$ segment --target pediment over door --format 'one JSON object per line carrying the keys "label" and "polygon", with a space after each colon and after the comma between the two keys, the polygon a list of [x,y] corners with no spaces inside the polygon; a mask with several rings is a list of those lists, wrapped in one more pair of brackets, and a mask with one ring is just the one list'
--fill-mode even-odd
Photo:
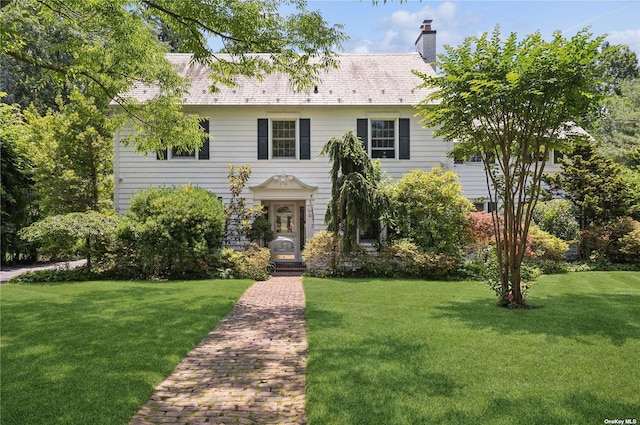
{"label": "pediment over door", "polygon": [[251,186],[250,189],[255,192],[267,192],[274,191],[283,192],[281,191],[302,192],[308,194],[316,190],[317,186],[310,185],[305,183],[296,177],[283,171],[281,174],[274,175],[259,185]]}
{"label": "pediment over door", "polygon": [[291,200],[295,199],[302,200],[307,200],[311,199],[315,190],[317,190],[317,186],[307,184],[298,178],[283,171],[282,173],[272,176],[259,185],[249,187],[254,193],[254,199],[265,200]]}

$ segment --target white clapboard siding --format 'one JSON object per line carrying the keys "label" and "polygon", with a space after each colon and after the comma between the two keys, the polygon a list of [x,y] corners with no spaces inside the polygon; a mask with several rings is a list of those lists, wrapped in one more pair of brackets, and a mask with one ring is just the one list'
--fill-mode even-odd
{"label": "white clapboard siding", "polygon": [[[186,111],[209,119],[211,136],[209,160],[179,158],[159,161],[154,154],[144,155],[136,153],[132,147],[125,147],[116,141],[116,184],[115,201],[117,212],[125,213],[131,198],[136,193],[150,187],[191,184],[211,191],[225,200],[229,199],[228,180],[228,163],[237,166],[248,164],[253,170],[243,194],[250,206],[254,203],[254,194],[250,188],[264,183],[274,176],[285,174],[295,177],[304,184],[317,187],[311,198],[298,199],[311,203],[313,222],[309,226],[310,234],[323,229],[326,207],[330,194],[331,182],[329,176],[330,165],[327,158],[319,156],[323,146],[331,137],[340,137],[348,130],[355,130],[358,118],[391,119],[410,118],[410,160],[380,159],[386,177],[396,181],[405,173],[414,169],[429,170],[436,165],[451,170],[459,176],[465,197],[474,200],[488,197],[482,164],[466,163],[458,166],[446,155],[452,146],[433,136],[433,130],[422,128],[414,108],[408,106],[370,106],[366,107],[346,106],[281,107],[269,106],[214,106],[190,108]],[[257,160],[257,122],[258,118],[287,119],[309,118],[311,127],[311,160],[285,159]],[[118,141],[127,135],[130,130],[123,128],[115,134]]]}

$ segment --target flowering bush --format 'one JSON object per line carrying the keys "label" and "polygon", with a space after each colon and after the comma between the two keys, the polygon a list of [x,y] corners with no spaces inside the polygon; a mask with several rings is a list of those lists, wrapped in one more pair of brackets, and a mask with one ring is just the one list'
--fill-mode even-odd
{"label": "flowering bush", "polygon": [[[495,230],[492,213],[482,212],[472,212],[469,216],[472,245],[467,248],[467,253],[477,255],[481,254],[485,255],[484,261],[487,261],[486,254],[491,246],[495,246],[496,240]],[[531,246],[532,242],[530,233],[527,238],[525,259],[535,258],[535,254]],[[499,228],[503,227],[504,219],[499,213],[497,216],[499,224]]]}

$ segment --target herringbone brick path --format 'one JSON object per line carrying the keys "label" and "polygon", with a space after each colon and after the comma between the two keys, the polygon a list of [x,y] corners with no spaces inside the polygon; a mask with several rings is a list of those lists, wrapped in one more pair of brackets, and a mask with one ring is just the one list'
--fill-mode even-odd
{"label": "herringbone brick path", "polygon": [[233,309],[177,367],[165,381],[158,385],[150,399],[132,419],[130,425],[172,424],[304,424],[306,352],[307,348],[304,310],[305,300],[300,277],[276,277],[264,282],[258,282],[248,289]]}

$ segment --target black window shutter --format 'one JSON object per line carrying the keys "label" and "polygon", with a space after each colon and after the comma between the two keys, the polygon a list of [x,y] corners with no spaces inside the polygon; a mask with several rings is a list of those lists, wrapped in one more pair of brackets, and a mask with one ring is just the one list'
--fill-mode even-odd
{"label": "black window shutter", "polygon": [[310,160],[310,119],[299,119],[300,133],[300,160]]}
{"label": "black window shutter", "polygon": [[210,158],[209,147],[209,119],[205,119],[199,122],[204,134],[203,139],[203,144],[199,150],[198,159],[201,160],[207,160]]}
{"label": "black window shutter", "polygon": [[400,118],[399,121],[399,159],[410,159],[410,120],[407,118]]}
{"label": "black window shutter", "polygon": [[257,119],[257,130],[258,134],[257,141],[257,159],[260,160],[268,159],[268,148],[269,142],[268,137],[269,127],[269,123],[268,119]]}
{"label": "black window shutter", "polygon": [[368,119],[364,118],[366,119],[357,119],[357,135],[362,141],[364,150],[368,153]]}

